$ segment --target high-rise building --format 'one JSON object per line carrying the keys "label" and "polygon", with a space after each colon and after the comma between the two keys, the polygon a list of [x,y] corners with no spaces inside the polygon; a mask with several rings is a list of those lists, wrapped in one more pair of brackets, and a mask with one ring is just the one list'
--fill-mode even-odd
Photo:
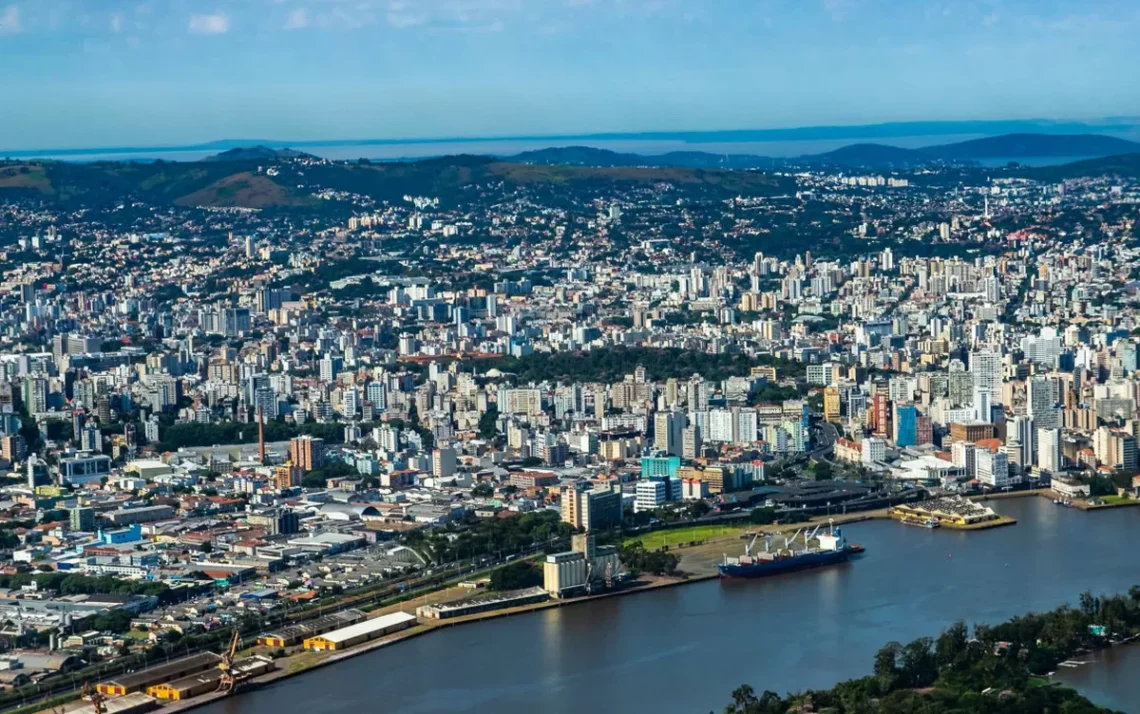
{"label": "high-rise building", "polygon": [[454,475],[457,469],[457,455],[455,449],[451,448],[435,448],[432,453],[432,472],[434,477],[448,477]]}
{"label": "high-rise building", "polygon": [[1060,410],[1056,402],[1057,386],[1054,380],[1041,376],[1032,376],[1027,386],[1027,413],[1033,420],[1036,428],[1055,428],[1060,426]]}
{"label": "high-rise building", "polygon": [[823,411],[825,420],[832,423],[839,422],[841,418],[841,403],[839,388],[834,386],[829,386],[824,389],[823,400]]}
{"label": "high-rise building", "polygon": [[274,470],[274,485],[276,489],[282,490],[301,486],[304,474],[302,469],[291,462],[277,466]]}
{"label": "high-rise building", "polygon": [[89,507],[74,507],[69,510],[69,527],[71,531],[86,532],[92,532],[96,530],[96,517],[94,509]]}
{"label": "high-rise building", "polygon": [[305,435],[291,439],[290,443],[290,461],[305,472],[320,468],[324,465],[324,443],[323,439]]}
{"label": "high-rise building", "polygon": [[897,447],[913,446],[918,444],[917,423],[917,408],[913,405],[897,405],[894,410],[894,430],[893,439]]}
{"label": "high-rise building", "polygon": [[319,362],[319,375],[321,380],[327,383],[335,381],[337,375],[343,370],[343,360],[340,356],[329,354],[325,354]]}
{"label": "high-rise building", "polygon": [[[990,350],[979,350],[969,354],[969,371],[973,374],[975,398],[979,392],[984,394],[988,393],[991,404],[1001,403],[1002,375],[1002,360],[1001,355]],[[978,418],[984,421],[990,421],[989,415]]]}
{"label": "high-rise building", "polygon": [[576,528],[589,531],[607,528],[621,523],[622,513],[622,495],[620,491],[606,488],[588,490],[583,484],[561,489],[561,520]]}
{"label": "high-rise building", "polygon": [[686,424],[686,417],[682,412],[658,412],[654,418],[654,448],[661,453],[676,456],[683,456],[683,434]]}
{"label": "high-rise building", "polygon": [[1064,469],[1062,433],[1060,428],[1046,428],[1037,431],[1037,448],[1036,455],[1038,464],[1041,469],[1050,473],[1059,473]]}
{"label": "high-rise building", "polygon": [[975,451],[976,467],[976,477],[979,482],[992,488],[1003,488],[1010,484],[1010,479],[1007,454],[1000,450],[995,452],[987,449],[979,449]]}
{"label": "high-rise building", "polygon": [[7,462],[12,463],[18,462],[23,460],[27,452],[25,439],[19,434],[9,434],[0,438],[0,453]]}
{"label": "high-rise building", "polygon": [[683,430],[682,437],[682,458],[689,459],[695,459],[701,454],[702,446],[701,430],[697,424],[691,424]]}
{"label": "high-rise building", "polygon": [[977,449],[974,443],[966,441],[955,441],[951,446],[952,461],[954,465],[962,469],[964,474],[967,479],[974,479],[976,476],[976,457]]}

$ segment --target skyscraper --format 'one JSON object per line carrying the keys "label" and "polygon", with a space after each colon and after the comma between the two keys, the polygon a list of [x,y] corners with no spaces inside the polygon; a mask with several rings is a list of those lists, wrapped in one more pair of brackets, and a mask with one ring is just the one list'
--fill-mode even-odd
{"label": "skyscraper", "polygon": [[[980,392],[989,394],[991,404],[1001,403],[1002,368],[1001,355],[990,350],[982,350],[969,353],[969,371],[973,374],[975,396]],[[990,421],[987,416],[983,421]]]}
{"label": "skyscraper", "polygon": [[324,443],[323,439],[305,435],[293,438],[290,442],[290,459],[292,463],[306,472],[322,467],[324,463]]}
{"label": "skyscraper", "polygon": [[1038,431],[1037,436],[1038,440],[1037,457],[1038,464],[1041,469],[1051,473],[1057,473],[1063,470],[1063,450],[1061,428],[1045,428]]}
{"label": "skyscraper", "polygon": [[683,434],[686,423],[686,417],[682,412],[658,412],[654,419],[654,448],[659,452],[670,455],[683,456]]}

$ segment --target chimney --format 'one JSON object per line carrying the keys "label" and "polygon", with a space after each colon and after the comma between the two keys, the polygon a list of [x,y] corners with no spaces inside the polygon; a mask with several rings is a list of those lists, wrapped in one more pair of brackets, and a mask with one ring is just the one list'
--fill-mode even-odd
{"label": "chimney", "polygon": [[261,465],[266,465],[266,458],[264,434],[264,430],[263,409],[259,405],[257,414],[258,424],[259,454],[259,461]]}

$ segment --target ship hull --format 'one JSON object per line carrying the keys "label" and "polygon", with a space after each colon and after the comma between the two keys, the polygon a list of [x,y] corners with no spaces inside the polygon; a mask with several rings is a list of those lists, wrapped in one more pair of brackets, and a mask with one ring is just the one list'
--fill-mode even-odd
{"label": "ship hull", "polygon": [[722,578],[758,578],[837,564],[847,561],[852,553],[849,549],[834,551],[808,554],[784,559],[746,564],[724,564],[718,565],[718,570]]}

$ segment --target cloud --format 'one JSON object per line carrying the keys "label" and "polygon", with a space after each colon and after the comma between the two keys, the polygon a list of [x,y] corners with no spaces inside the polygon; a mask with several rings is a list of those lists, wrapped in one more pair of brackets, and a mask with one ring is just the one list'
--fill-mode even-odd
{"label": "cloud", "polygon": [[296,8],[289,13],[283,29],[290,30],[294,30],[306,28],[310,25],[309,17],[305,8]]}
{"label": "cloud", "polygon": [[0,13],[0,34],[13,34],[21,32],[22,28],[20,16],[20,8],[16,5],[12,4],[5,7]]}
{"label": "cloud", "polygon": [[123,16],[119,13],[114,13],[110,19],[110,27],[112,32],[117,33],[121,32],[123,23]]}
{"label": "cloud", "polygon": [[200,15],[192,15],[189,22],[188,29],[190,33],[207,35],[220,34],[224,34],[228,32],[230,27],[229,19],[225,14],[217,13],[218,14]]}

